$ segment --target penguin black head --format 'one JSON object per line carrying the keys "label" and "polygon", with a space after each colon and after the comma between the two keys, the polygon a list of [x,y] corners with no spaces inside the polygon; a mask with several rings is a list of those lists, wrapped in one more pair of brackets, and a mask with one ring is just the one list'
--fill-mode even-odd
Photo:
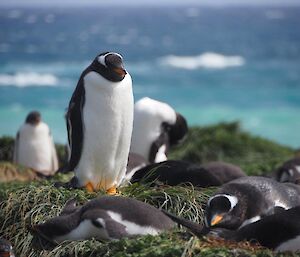
{"label": "penguin black head", "polygon": [[180,114],[178,113],[176,113],[176,120],[175,124],[170,127],[169,134],[170,145],[172,146],[177,144],[184,139],[188,131],[188,127],[186,119]]}
{"label": "penguin black head", "polygon": [[14,255],[12,246],[9,241],[8,241],[4,239],[0,239],[0,257],[12,257],[16,256]]}
{"label": "penguin black head", "polygon": [[123,57],[120,54],[112,52],[106,52],[99,54],[95,59],[92,65],[93,67],[94,65],[94,70],[100,74],[108,80],[114,82],[118,82],[123,80],[127,73],[124,67],[123,61]]}
{"label": "penguin black head", "polygon": [[207,227],[219,227],[231,229],[235,228],[236,223],[240,223],[239,218],[236,214],[235,212],[235,208],[238,203],[238,199],[236,196],[224,194],[218,194],[214,196],[209,199],[207,207],[205,211],[205,222]]}
{"label": "penguin black head", "polygon": [[280,182],[288,182],[298,184],[300,184],[300,159],[299,157],[287,161],[280,167],[277,169],[276,174],[276,180]]}
{"label": "penguin black head", "polygon": [[38,124],[41,120],[41,114],[37,111],[33,111],[29,113],[26,118],[25,123],[32,125],[33,125],[33,126]]}

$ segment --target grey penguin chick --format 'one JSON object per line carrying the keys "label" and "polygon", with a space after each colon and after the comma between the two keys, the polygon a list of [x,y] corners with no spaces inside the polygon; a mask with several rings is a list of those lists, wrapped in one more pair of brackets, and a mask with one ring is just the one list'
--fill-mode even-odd
{"label": "grey penguin chick", "polygon": [[103,196],[91,200],[82,206],[77,207],[75,199],[67,202],[64,208],[59,216],[50,219],[40,224],[33,226],[33,231],[37,232],[42,237],[54,243],[59,243],[65,240],[81,240],[94,238],[98,240],[111,240],[140,235],[156,235],[166,230],[173,228],[175,224],[172,220],[159,210],[152,206],[143,202],[130,198],[118,196]]}
{"label": "grey penguin chick", "polygon": [[230,229],[237,229],[245,225],[256,221],[260,219],[264,216],[273,214],[277,209],[289,209],[298,205],[300,205],[300,186],[289,183],[280,183],[270,178],[250,176],[236,179],[225,184],[209,199],[205,212],[205,223],[207,227],[218,227]]}

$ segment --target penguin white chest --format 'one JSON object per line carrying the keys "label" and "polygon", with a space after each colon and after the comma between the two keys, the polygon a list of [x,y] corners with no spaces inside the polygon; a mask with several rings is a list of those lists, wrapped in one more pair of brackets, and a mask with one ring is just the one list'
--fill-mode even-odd
{"label": "penguin white chest", "polygon": [[127,163],[133,123],[133,99],[131,78],[128,73],[121,82],[111,82],[105,79],[96,72],[90,72],[84,77],[85,101],[82,112],[83,132],[83,145],[81,157],[78,165],[75,170],[76,175],[83,186],[90,181],[95,188],[107,189],[113,186],[119,185],[125,174]]}

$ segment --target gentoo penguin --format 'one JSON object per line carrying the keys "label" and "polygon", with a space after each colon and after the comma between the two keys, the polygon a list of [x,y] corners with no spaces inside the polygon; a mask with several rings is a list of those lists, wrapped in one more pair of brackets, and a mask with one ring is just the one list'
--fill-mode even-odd
{"label": "gentoo penguin", "polygon": [[[146,97],[136,102],[134,106],[134,122],[130,152],[132,154],[140,155],[145,160],[149,163],[161,162],[167,160],[167,155],[169,147],[177,144],[184,138],[187,133],[188,129],[187,123],[184,117],[175,111],[172,107],[165,103]],[[130,163],[130,156],[129,161]]]}
{"label": "gentoo penguin", "polygon": [[23,165],[31,168],[40,174],[44,176],[50,176],[54,174],[58,168],[58,161],[56,151],[50,130],[47,124],[42,122],[40,113],[36,111],[32,111],[27,115],[25,122],[21,127],[18,132],[16,137],[14,149],[14,155],[13,160],[15,163]]}
{"label": "gentoo penguin", "polygon": [[41,224],[33,226],[32,230],[36,232],[45,239],[54,243],[59,243],[65,240],[81,240],[93,238],[100,240],[108,240],[119,239],[123,237],[129,237],[148,234],[152,235],[156,235],[163,231],[173,228],[175,223],[159,210],[152,206],[143,202],[131,198],[116,196],[103,196],[91,200],[82,206],[77,208],[75,199],[69,200],[59,216],[52,218]]}
{"label": "gentoo penguin", "polygon": [[130,145],[133,123],[133,98],[131,77],[124,67],[123,63],[123,59],[120,54],[112,52],[100,53],[87,68],[83,71],[70,101],[67,113],[67,125],[69,142],[71,154],[67,169],[75,172],[75,177],[71,181],[72,187],[86,187],[88,191],[102,190],[106,190],[110,193],[114,193],[125,175]]}
{"label": "gentoo penguin", "polygon": [[181,218],[169,213],[165,212],[173,221],[187,228],[197,236],[211,236],[225,238],[223,239],[234,241],[245,241],[256,242],[263,246],[279,252],[288,251],[296,251],[300,250],[300,205],[291,209],[278,211],[257,221],[244,226],[236,230],[232,230],[220,228],[209,230],[204,229],[203,225]]}
{"label": "gentoo penguin", "polygon": [[205,212],[205,223],[207,227],[220,227],[230,229],[236,229],[258,220],[265,216],[272,214],[278,209],[289,209],[298,205],[300,205],[300,186],[289,183],[281,183],[269,178],[250,176],[248,177],[241,177],[225,184],[219,189],[216,192],[208,201]]}
{"label": "gentoo penguin", "polygon": [[0,238],[0,257],[15,257],[13,250],[13,248],[10,242],[2,238]]}
{"label": "gentoo penguin", "polygon": [[296,158],[294,158],[283,163],[276,171],[276,180],[280,182],[289,182],[297,184],[300,184],[300,157]]}
{"label": "gentoo penguin", "polygon": [[153,184],[157,182],[172,186],[184,183],[190,184],[194,186],[200,187],[219,186],[227,182],[240,177],[246,176],[244,172],[238,167],[234,165],[222,162],[214,162],[205,164],[200,166],[198,165],[183,161],[175,160],[169,160],[159,163],[151,164],[146,166],[135,172],[131,180],[132,183],[136,182],[140,182],[144,183],[155,182],[151,184]]}

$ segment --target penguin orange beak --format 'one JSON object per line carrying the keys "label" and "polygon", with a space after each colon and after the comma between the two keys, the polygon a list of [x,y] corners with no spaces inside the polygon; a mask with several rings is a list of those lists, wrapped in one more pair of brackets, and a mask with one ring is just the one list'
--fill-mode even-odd
{"label": "penguin orange beak", "polygon": [[210,225],[213,226],[217,225],[219,223],[223,220],[223,216],[221,215],[215,215],[211,221]]}
{"label": "penguin orange beak", "polygon": [[125,69],[121,68],[117,67],[119,68],[114,68],[113,71],[117,74],[122,77],[126,75],[127,73]]}

